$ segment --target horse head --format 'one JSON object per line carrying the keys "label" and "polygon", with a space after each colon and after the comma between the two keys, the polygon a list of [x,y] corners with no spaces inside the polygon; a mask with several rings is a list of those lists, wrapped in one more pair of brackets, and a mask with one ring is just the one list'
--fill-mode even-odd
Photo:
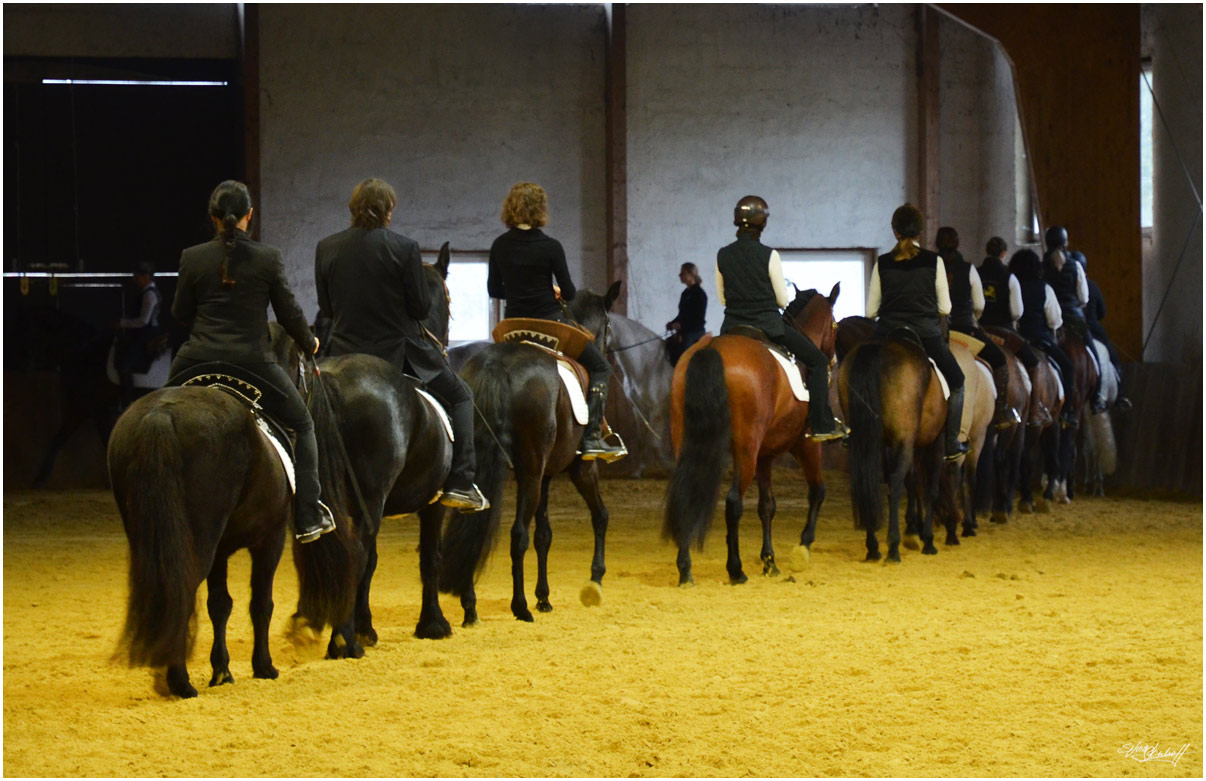
{"label": "horse head", "polygon": [[586,289],[579,289],[569,306],[570,313],[579,324],[595,335],[595,343],[601,351],[605,351],[610,340],[610,321],[608,315],[612,306],[619,296],[622,282],[616,281],[610,286],[605,294],[600,295]]}
{"label": "horse head", "polygon": [[840,293],[840,282],[835,284],[828,296],[821,296],[815,288],[797,292],[795,298],[785,309],[785,317],[800,331],[804,334],[831,360],[834,356],[837,327],[833,312],[833,307]]}
{"label": "horse head", "polygon": [[430,312],[421,325],[438,338],[443,345],[447,346],[449,339],[450,309],[450,294],[446,282],[449,270],[450,258],[449,242],[445,242],[441,247],[437,261],[433,264],[424,264],[424,275],[432,305]]}

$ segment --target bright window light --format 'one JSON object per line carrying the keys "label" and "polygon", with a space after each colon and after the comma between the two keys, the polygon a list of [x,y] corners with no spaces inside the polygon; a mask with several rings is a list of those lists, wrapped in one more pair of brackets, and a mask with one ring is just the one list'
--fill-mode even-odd
{"label": "bright window light", "polygon": [[1142,64],[1140,87],[1140,186],[1141,228],[1150,228],[1153,224],[1153,183],[1154,179],[1153,160],[1153,108],[1152,85],[1152,67],[1150,61]]}
{"label": "bright window light", "polygon": [[840,282],[841,290],[834,308],[835,319],[840,320],[847,316],[865,316],[866,290],[865,282],[866,268],[866,254],[856,250],[779,250],[785,279],[788,283],[788,296],[794,296],[793,284],[800,290],[814,288],[824,295],[828,295],[834,284]]}
{"label": "bright window light", "polygon": [[41,80],[43,85],[89,85],[112,86],[155,86],[202,87],[229,86],[227,81],[185,81],[163,80],[117,80],[95,79],[48,79]]}

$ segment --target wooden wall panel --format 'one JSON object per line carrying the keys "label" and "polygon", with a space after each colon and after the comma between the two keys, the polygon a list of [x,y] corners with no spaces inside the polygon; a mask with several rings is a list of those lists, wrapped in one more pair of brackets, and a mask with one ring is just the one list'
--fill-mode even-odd
{"label": "wooden wall panel", "polygon": [[1087,254],[1091,276],[1098,282],[1110,309],[1110,335],[1127,360],[1139,360],[1142,341],[1142,284],[1139,215],[1139,106],[1140,10],[1137,4],[1012,5],[1002,4],[967,5],[939,4],[940,9],[1000,42],[1012,62],[1022,125],[1031,161],[1042,227],[1059,223],[1068,228],[1071,246]]}

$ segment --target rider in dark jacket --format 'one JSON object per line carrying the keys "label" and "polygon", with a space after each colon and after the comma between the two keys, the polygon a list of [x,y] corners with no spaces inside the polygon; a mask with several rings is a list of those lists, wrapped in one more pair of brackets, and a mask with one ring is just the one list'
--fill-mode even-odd
{"label": "rider in dark jacket", "polygon": [[317,447],[311,417],[293,382],[276,361],[270,341],[266,310],[270,303],[277,319],[302,350],[314,353],[319,343],[313,336],[287,282],[280,250],[251,240],[245,230],[252,215],[251,197],[244,183],[224,181],[212,193],[208,211],[219,233],[215,240],[183,250],[179,275],[172,313],[180,324],[193,326],[172,364],[169,385],[178,385],[196,374],[199,367],[215,360],[235,365],[258,378],[264,407],[296,433],[296,488],[294,522],[296,538],[303,544],[335,529],[330,510],[319,501],[320,485],[317,470]]}
{"label": "rider in dark jacket", "polygon": [[666,324],[666,330],[675,332],[667,341],[667,353],[671,365],[676,365],[681,355],[704,335],[707,304],[707,296],[701,285],[701,278],[695,263],[682,263],[679,274],[680,281],[686,286],[680,297],[678,312],[675,319]]}
{"label": "rider in dark jacket", "polygon": [[[1088,293],[1087,278],[1083,266],[1069,255],[1067,246],[1068,238],[1066,229],[1057,225],[1049,228],[1045,233],[1045,239],[1048,249],[1043,259],[1044,279],[1053,289],[1061,307],[1065,329],[1083,340],[1093,364],[1097,365],[1097,357],[1089,342],[1089,331],[1083,307],[1088,303]],[[1101,391],[1102,369],[1098,365],[1097,378],[1090,401],[1093,412],[1103,412],[1106,407]]]}
{"label": "rider in dark jacket", "polygon": [[[1033,250],[1024,249],[1016,252],[1011,259],[1009,269],[1019,280],[1024,310],[1018,321],[1018,331],[1021,336],[1044,351],[1055,360],[1060,369],[1065,390],[1065,400],[1075,395],[1075,375],[1072,361],[1056,342],[1055,331],[1063,325],[1062,313],[1054,290],[1043,279],[1042,262]],[[1070,404],[1065,404],[1061,416],[1063,424],[1068,427],[1076,426],[1077,411],[1072,409]]]}

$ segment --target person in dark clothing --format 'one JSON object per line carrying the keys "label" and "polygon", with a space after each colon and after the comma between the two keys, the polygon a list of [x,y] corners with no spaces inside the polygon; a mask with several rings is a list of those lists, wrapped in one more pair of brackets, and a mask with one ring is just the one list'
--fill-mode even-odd
{"label": "person in dark clothing", "polygon": [[219,184],[210,197],[209,212],[218,234],[215,240],[183,250],[172,316],[183,325],[191,325],[191,333],[172,363],[170,385],[178,385],[195,375],[198,367],[215,360],[234,365],[259,379],[260,403],[296,434],[296,487],[294,521],[296,539],[306,544],[336,528],[330,510],[319,500],[320,486],[317,470],[317,449],[312,419],[293,382],[276,361],[271,345],[266,310],[269,304],[282,326],[302,349],[314,353],[318,346],[288,284],[280,250],[251,240],[245,230],[252,215],[251,197],[244,183],[229,180]]}
{"label": "person in dark clothing", "polygon": [[[1059,346],[1055,337],[1055,331],[1063,325],[1062,311],[1055,293],[1051,286],[1044,281],[1042,262],[1033,250],[1025,249],[1015,252],[1010,261],[1009,270],[1018,278],[1024,310],[1018,320],[1017,330],[1021,336],[1044,351],[1055,360],[1060,369],[1065,390],[1065,399],[1073,397],[1075,390],[1075,375],[1071,360]],[[1075,427],[1078,412],[1065,405],[1061,415],[1064,427]]]}
{"label": "person in dark clothing", "polygon": [[133,401],[133,376],[136,371],[146,372],[149,368],[152,358],[150,342],[162,333],[159,320],[161,305],[161,296],[154,280],[155,265],[145,260],[137,265],[133,278],[138,294],[129,301],[125,315],[117,324],[118,334],[114,358],[114,364],[120,380],[120,403],[123,409]]}
{"label": "person in dark clothing", "polygon": [[668,357],[671,365],[676,365],[681,355],[704,335],[707,304],[707,296],[701,285],[701,278],[695,263],[683,263],[680,270],[679,279],[686,287],[680,297],[677,317],[666,324],[666,330],[675,332],[666,341]]}
{"label": "person in dark clothing", "polygon": [[1121,411],[1129,410],[1132,406],[1130,400],[1121,393],[1121,380],[1122,376],[1120,356],[1100,321],[1105,317],[1106,311],[1103,297],[1099,288],[1091,278],[1087,283],[1089,290],[1089,299],[1084,311],[1088,329],[1093,338],[1103,343],[1106,347],[1114,370],[1118,379],[1119,389],[1115,402],[1114,407]]}
{"label": "person in dark clothing", "polygon": [[[572,301],[577,292],[568,271],[564,250],[560,242],[546,235],[540,229],[548,223],[548,199],[544,189],[533,182],[520,182],[512,187],[503,204],[500,217],[508,229],[493,242],[489,255],[487,287],[490,297],[505,301],[504,317],[537,318],[575,325],[561,301]],[[577,359],[588,371],[588,419],[579,450],[583,460],[605,459],[611,462],[627,454],[626,448],[605,442],[600,432],[612,369],[599,346],[591,341]]]}
{"label": "person in dark clothing", "polygon": [[[1061,308],[1065,328],[1073,334],[1081,338],[1088,347],[1089,331],[1083,308],[1088,302],[1087,278],[1083,266],[1069,256],[1067,231],[1062,226],[1053,226],[1045,232],[1047,250],[1043,258],[1044,279],[1053,289]],[[1097,379],[1090,402],[1093,413],[1104,411],[1106,406],[1101,394],[1102,370],[1098,366]],[[1090,359],[1097,363],[1095,351],[1089,349]]]}
{"label": "person in dark clothing", "polygon": [[964,400],[964,376],[947,343],[940,318],[951,313],[951,301],[944,261],[937,254],[921,248],[919,239],[924,229],[924,215],[914,206],[906,203],[893,213],[891,224],[897,243],[892,252],[879,256],[873,269],[866,311],[868,317],[877,318],[875,338],[885,338],[900,328],[909,328],[917,334],[927,354],[935,362],[947,381],[950,391],[945,429],[945,459],[952,461],[969,451],[968,444],[958,440]]}
{"label": "person in dark clothing", "polygon": [[389,229],[397,198],[394,189],[382,179],[368,178],[357,185],[350,199],[351,227],[321,240],[316,249],[315,271],[320,317],[332,320],[328,353],[331,357],[353,353],[370,354],[388,361],[404,373],[417,377],[448,411],[454,432],[450,470],[440,498],[441,504],[471,512],[486,510],[490,505],[475,483],[474,414],[472,395],[466,383],[453,372],[440,345],[421,325],[432,306],[417,242]]}
{"label": "person in dark clothing", "polygon": [[[986,244],[986,255],[978,270],[982,285],[984,301],[984,307],[978,318],[981,326],[1001,328],[1016,332],[1015,322],[1019,319],[1023,311],[1020,285],[1016,276],[1011,273],[1004,262],[1007,246],[1004,239],[994,236]],[[1038,358],[1031,347],[1023,341],[1016,353],[1034,383],[1034,374],[1038,366]],[[1051,421],[1045,409],[1033,411],[1031,419],[1037,426]]]}
{"label": "person in dark clothing", "polygon": [[1021,422],[1021,418],[1017,411],[1008,406],[1009,372],[1005,353],[980,326],[977,319],[984,309],[985,301],[980,275],[975,267],[966,261],[958,250],[959,236],[953,227],[946,226],[939,228],[936,237],[936,245],[947,272],[951,305],[949,328],[973,337],[985,344],[978,354],[991,366],[997,393],[994,424],[999,430]]}
{"label": "person in dark clothing", "polygon": [[829,404],[828,373],[829,359],[806,335],[795,329],[786,327],[780,309],[790,303],[782,271],[781,259],[777,251],[761,243],[760,238],[770,216],[766,202],[758,196],[746,196],[740,200],[734,210],[734,225],[738,228],[735,241],[717,252],[716,284],[719,298],[726,307],[720,334],[730,333],[735,326],[751,326],[762,331],[767,338],[791,352],[807,369],[804,378],[809,394],[809,426],[812,440],[821,441],[845,438],[850,431],[834,417]]}

